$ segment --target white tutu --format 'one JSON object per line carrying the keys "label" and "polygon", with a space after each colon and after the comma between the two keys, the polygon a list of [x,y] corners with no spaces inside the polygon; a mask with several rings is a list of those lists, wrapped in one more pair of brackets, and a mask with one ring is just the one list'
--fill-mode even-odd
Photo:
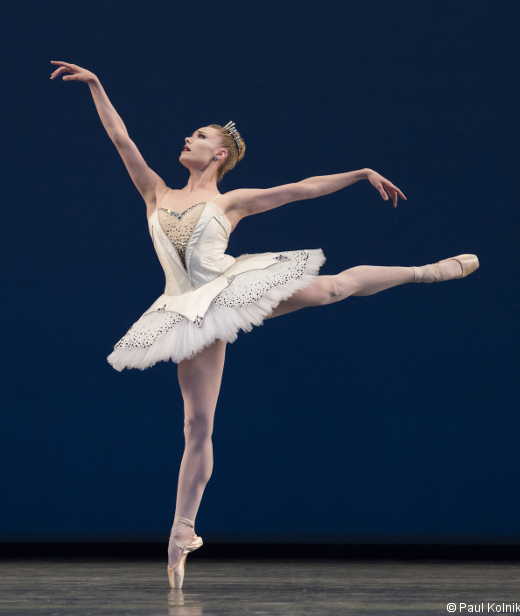
{"label": "white tutu", "polygon": [[171,295],[164,295],[154,303],[155,309],[144,314],[115,346],[113,352],[107,357],[108,361],[116,370],[121,371],[125,368],[137,368],[143,370],[161,361],[171,360],[176,363],[191,358],[218,339],[231,343],[237,339],[238,331],[250,332],[254,326],[262,325],[265,318],[270,315],[279,303],[312,283],[326,259],[321,248],[274,253],[278,262],[263,269],[252,269],[227,278],[228,285],[214,297],[204,314],[196,322],[177,312],[160,307],[163,300],[165,307]]}

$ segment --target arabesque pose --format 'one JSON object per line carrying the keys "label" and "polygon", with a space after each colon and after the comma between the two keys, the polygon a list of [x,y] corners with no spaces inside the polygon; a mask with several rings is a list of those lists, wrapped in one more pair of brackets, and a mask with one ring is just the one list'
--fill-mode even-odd
{"label": "arabesque pose", "polygon": [[203,126],[186,138],[178,161],[191,173],[184,188],[172,189],[147,165],[95,74],[74,64],[52,60],[58,66],[50,78],[66,73],[62,80],[86,82],[89,86],[100,118],[146,205],[149,232],[166,278],[165,291],[115,345],[107,360],[118,371],[128,368],[146,369],[159,361],[171,360],[177,364],[178,379],[184,403],[185,450],[180,467],[175,514],[168,550],[168,576],[172,588],[182,588],[187,554],[203,545],[202,538],[194,533],[195,520],[205,487],[213,471],[212,436],[215,410],[220,389],[227,343],[235,342],[239,330],[248,332],[268,319],[307,307],[326,305],[353,296],[368,296],[404,283],[435,282],[465,277],[479,267],[477,255],[465,254],[422,266],[356,266],[333,275],[318,275],[325,258],[321,248],[242,255],[236,258],[225,253],[230,235],[242,218],[267,211],[291,202],[319,197],[366,179],[378,190],[384,200],[391,200],[396,208],[399,196],[406,199],[401,190],[374,170],[369,169],[308,178],[297,182],[265,189],[238,189],[220,195],[216,184],[244,157],[246,145],[233,122]]}

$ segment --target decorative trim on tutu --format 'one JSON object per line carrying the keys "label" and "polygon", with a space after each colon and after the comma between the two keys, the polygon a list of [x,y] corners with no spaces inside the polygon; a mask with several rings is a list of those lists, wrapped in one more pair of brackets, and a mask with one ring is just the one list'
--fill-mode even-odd
{"label": "decorative trim on tutu", "polygon": [[[218,339],[231,343],[237,339],[239,330],[250,332],[253,327],[262,325],[265,318],[271,314],[281,301],[285,300],[299,290],[310,286],[326,259],[321,248],[283,252],[281,262],[292,266],[283,268],[281,263],[267,269],[244,272],[232,277],[229,285],[213,301],[198,325],[176,312],[159,310],[143,315],[117,344],[107,360],[118,372],[128,367],[143,370],[154,365],[158,362],[172,360],[175,364],[191,358]],[[272,272],[279,264],[282,268]]]}

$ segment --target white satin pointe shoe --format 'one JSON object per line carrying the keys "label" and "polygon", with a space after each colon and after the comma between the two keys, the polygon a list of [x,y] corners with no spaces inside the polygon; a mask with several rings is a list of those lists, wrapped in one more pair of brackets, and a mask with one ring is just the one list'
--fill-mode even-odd
{"label": "white satin pointe shoe", "polygon": [[[167,566],[170,588],[182,588],[186,565],[187,554],[199,548],[203,545],[203,540],[193,531],[192,536],[178,539],[172,535],[170,538],[170,542],[178,546],[182,551],[177,563],[173,567]],[[181,522],[186,526],[194,527],[193,521],[177,515],[174,520]]]}
{"label": "white satin pointe shoe", "polygon": [[[479,267],[479,261],[476,255],[472,254],[463,254],[451,258],[442,260],[434,264],[425,265],[420,267],[412,266],[415,275],[414,282],[438,282],[448,280],[455,278],[464,278],[474,271]],[[444,277],[439,268],[439,263],[445,262],[453,259],[459,263],[462,269],[462,273],[460,276],[450,277]]]}

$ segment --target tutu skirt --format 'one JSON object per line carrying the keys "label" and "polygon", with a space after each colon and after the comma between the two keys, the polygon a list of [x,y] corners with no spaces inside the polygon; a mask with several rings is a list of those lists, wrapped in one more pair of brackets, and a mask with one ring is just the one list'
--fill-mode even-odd
{"label": "tutu skirt", "polygon": [[250,332],[254,326],[260,326],[279,304],[299,290],[308,287],[313,281],[326,259],[321,248],[279,252],[278,262],[264,269],[249,270],[228,278],[229,284],[215,296],[201,319],[196,322],[175,311],[160,309],[161,300],[169,297],[163,296],[153,304],[159,307],[147,312],[136,322],[116,345],[106,360],[118,371],[128,368],[146,369],[161,361],[172,360],[175,364],[191,358],[218,339],[231,343],[236,340],[239,331]]}

